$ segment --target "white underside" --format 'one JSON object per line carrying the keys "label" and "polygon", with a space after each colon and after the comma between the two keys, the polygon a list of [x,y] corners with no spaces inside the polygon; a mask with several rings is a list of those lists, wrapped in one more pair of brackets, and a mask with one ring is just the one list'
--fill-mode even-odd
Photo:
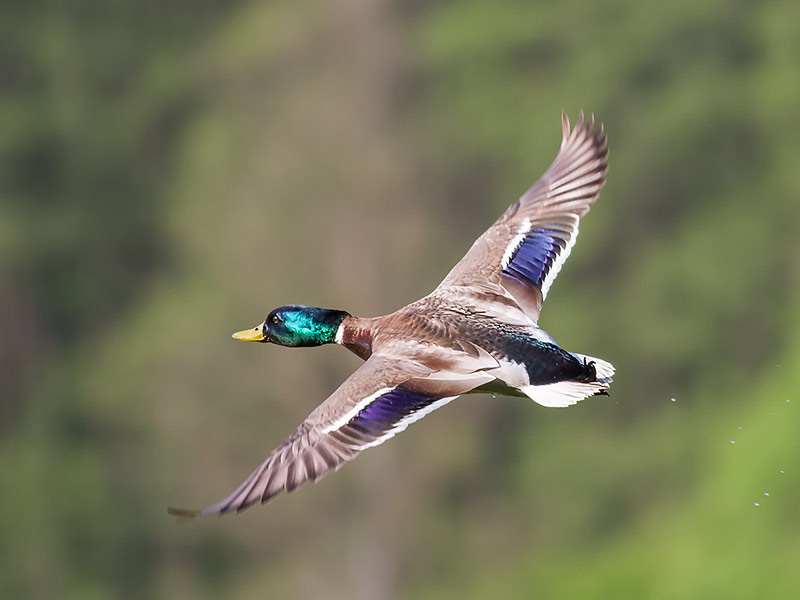
{"label": "white underside", "polygon": [[551,407],[565,407],[573,405],[582,400],[606,389],[609,385],[599,382],[586,383],[570,381],[562,381],[553,384],[537,385],[529,385],[519,388],[523,393],[542,406]]}

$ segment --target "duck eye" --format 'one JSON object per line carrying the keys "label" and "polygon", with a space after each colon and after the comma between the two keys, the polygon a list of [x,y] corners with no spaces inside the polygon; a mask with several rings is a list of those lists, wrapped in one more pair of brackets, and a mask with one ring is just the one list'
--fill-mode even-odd
{"label": "duck eye", "polygon": [[273,324],[277,324],[280,322],[280,318],[276,315],[273,315],[272,319],[271,319]]}

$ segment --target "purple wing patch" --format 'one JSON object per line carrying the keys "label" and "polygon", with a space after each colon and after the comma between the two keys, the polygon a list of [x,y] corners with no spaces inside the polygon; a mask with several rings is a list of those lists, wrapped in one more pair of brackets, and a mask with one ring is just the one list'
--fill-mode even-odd
{"label": "purple wing patch", "polygon": [[401,386],[394,389],[381,396],[366,407],[357,415],[351,419],[347,425],[356,430],[378,437],[395,428],[400,422],[431,405],[436,399],[426,395],[415,392]]}
{"label": "purple wing patch", "polygon": [[516,250],[504,271],[503,274],[517,281],[524,286],[535,285],[541,288],[545,279],[559,256],[567,246],[567,242],[564,238],[570,236],[567,232],[544,228],[537,228],[530,231]]}

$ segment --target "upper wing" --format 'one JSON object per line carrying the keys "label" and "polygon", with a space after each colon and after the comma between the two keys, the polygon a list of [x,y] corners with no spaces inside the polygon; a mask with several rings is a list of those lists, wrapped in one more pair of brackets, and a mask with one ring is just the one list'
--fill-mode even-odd
{"label": "upper wing", "polygon": [[[443,386],[440,381],[425,379],[435,371],[415,362],[399,360],[375,354],[356,371],[324,402],[229,496],[199,513],[200,516],[242,510],[257,502],[264,503],[284,490],[290,492],[308,481],[315,481],[349,461],[365,449],[380,444],[427,414],[454,399],[457,395],[444,395],[453,391],[452,386]],[[189,511],[172,510],[175,514],[193,516],[198,515]]]}
{"label": "upper wing", "polygon": [[438,287],[434,294],[446,295],[450,292],[465,292],[454,288],[467,288],[470,295],[489,294],[493,300],[500,296],[511,296],[531,320],[536,321],[549,288],[570,252],[578,233],[578,222],[594,202],[605,182],[608,150],[602,124],[595,130],[593,116],[585,122],[582,111],[572,131],[566,114],[562,113],[563,137],[559,154],[543,176],[482,235]]}

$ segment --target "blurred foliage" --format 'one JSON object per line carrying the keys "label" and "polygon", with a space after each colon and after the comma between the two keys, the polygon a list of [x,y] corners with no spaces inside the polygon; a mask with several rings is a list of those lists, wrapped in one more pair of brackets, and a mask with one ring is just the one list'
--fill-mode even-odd
{"label": "blurred foliage", "polygon": [[[796,175],[800,147],[799,6],[789,2],[485,2],[173,2],[18,3],[0,8],[0,507],[0,597],[45,598],[143,597],[508,598],[789,598],[798,590],[800,472],[797,364],[800,360],[800,181]],[[164,514],[167,504],[208,504],[230,490],[359,364],[338,348],[298,351],[233,343],[228,334],[258,322],[270,308],[290,301],[346,309],[361,315],[384,314],[430,291],[482,231],[545,169],[559,145],[561,109],[574,117],[582,107],[604,121],[611,150],[609,181],[545,307],[541,324],[567,348],[611,359],[619,370],[611,395],[559,412],[517,399],[470,396],[444,409],[321,483],[238,516],[178,527]]]}

